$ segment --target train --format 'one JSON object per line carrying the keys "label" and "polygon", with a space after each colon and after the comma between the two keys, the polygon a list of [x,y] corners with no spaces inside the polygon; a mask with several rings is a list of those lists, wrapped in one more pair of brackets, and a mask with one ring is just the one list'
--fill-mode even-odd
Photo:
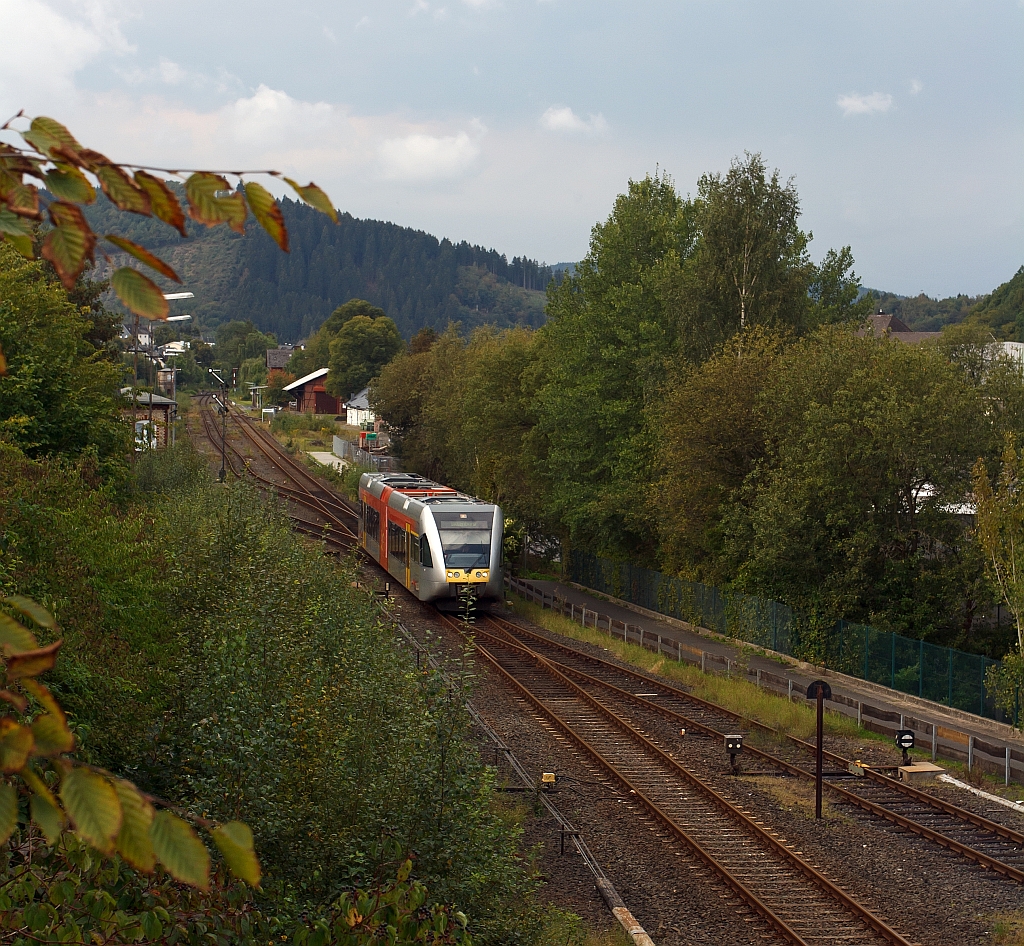
{"label": "train", "polygon": [[359,544],[364,551],[421,601],[432,603],[444,610],[458,610],[469,593],[481,605],[503,600],[502,552],[504,521],[500,508],[413,473],[363,473],[359,482]]}

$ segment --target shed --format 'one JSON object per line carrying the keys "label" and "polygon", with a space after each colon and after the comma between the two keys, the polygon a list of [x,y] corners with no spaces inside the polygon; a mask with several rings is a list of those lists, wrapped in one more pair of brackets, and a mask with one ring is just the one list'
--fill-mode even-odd
{"label": "shed", "polygon": [[122,389],[121,393],[127,399],[127,407],[122,410],[122,415],[131,420],[133,424],[148,421],[152,418],[154,430],[155,446],[159,448],[168,446],[173,440],[173,425],[177,417],[177,404],[175,400],[161,395],[147,392],[137,392],[133,399],[131,387]]}
{"label": "shed", "polygon": [[289,393],[296,399],[299,412],[319,414],[332,414],[337,415],[340,409],[340,402],[338,398],[331,395],[326,392],[324,385],[329,368],[321,368],[293,382],[285,387],[284,391]]}
{"label": "shed", "polygon": [[360,427],[365,424],[375,423],[375,415],[370,409],[368,398],[368,386],[349,399],[346,405],[346,422],[349,426]]}

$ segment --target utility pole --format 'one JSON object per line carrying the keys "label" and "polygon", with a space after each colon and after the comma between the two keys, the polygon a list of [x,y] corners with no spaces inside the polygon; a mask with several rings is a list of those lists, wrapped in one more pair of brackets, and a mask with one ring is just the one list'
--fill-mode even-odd
{"label": "utility pole", "polygon": [[226,392],[226,384],[224,380],[218,372],[211,368],[207,369],[219,382],[221,386],[222,430],[221,459],[221,467],[218,476],[218,482],[226,482],[226,417],[227,413]]}

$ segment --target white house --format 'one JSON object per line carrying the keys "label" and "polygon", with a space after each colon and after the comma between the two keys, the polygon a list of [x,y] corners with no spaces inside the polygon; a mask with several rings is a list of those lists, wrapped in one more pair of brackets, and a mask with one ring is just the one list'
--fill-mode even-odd
{"label": "white house", "polygon": [[365,424],[373,424],[376,419],[369,406],[368,397],[368,388],[364,388],[349,400],[346,405],[347,417],[346,421],[349,426],[360,427]]}

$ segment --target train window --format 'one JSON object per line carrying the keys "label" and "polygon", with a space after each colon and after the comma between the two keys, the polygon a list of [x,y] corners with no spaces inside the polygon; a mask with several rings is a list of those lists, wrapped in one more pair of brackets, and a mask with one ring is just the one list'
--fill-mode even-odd
{"label": "train window", "polygon": [[380,536],[380,516],[378,511],[364,502],[364,528],[367,538],[379,542]]}
{"label": "train window", "polygon": [[388,548],[389,554],[401,560],[405,561],[407,550],[407,533],[403,527],[395,523],[388,523]]}
{"label": "train window", "polygon": [[428,568],[432,568],[433,566],[428,537],[425,535],[419,539],[419,561],[422,566]]}
{"label": "train window", "polygon": [[446,567],[471,568],[490,567],[490,557],[491,533],[493,522],[493,512],[474,512],[434,511],[433,515],[438,527]]}

